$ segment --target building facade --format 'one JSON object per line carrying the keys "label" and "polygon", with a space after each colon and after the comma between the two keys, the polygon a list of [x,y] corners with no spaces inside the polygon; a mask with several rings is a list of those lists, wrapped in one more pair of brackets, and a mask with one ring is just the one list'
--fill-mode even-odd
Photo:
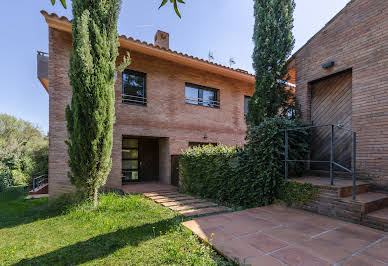
{"label": "building facade", "polygon": [[[341,125],[357,132],[356,149],[357,178],[370,179],[378,189],[388,190],[388,0],[351,0],[346,7],[329,22],[297,52],[293,56],[289,61],[289,67],[296,83],[296,97],[302,113],[303,119],[316,125],[332,124]],[[353,147],[351,137],[339,129],[335,138],[335,159],[350,167]],[[329,137],[329,131],[322,130],[316,134],[314,139],[316,151],[312,156],[321,159],[328,159]]]}
{"label": "building facade", "polygon": [[[170,176],[176,166],[171,164],[172,158],[190,146],[205,143],[216,143],[230,145],[240,145],[244,143],[246,128],[244,116],[244,106],[246,102],[246,96],[252,96],[254,87],[254,76],[244,71],[233,69],[169,50],[169,33],[158,31],[153,45],[121,36],[118,61],[129,51],[131,55],[132,63],[123,73],[118,73],[115,88],[116,102],[115,100],[116,120],[114,127],[114,143],[112,153],[112,169],[107,182],[107,187],[120,189],[122,185],[134,182],[159,182],[167,184],[176,183]],[[49,28],[49,44],[48,73],[47,77],[39,77],[49,94],[49,195],[54,196],[74,190],[68,179],[67,148],[64,142],[67,138],[65,108],[70,103],[72,91],[68,78],[69,58],[72,46],[71,21],[42,11]]]}

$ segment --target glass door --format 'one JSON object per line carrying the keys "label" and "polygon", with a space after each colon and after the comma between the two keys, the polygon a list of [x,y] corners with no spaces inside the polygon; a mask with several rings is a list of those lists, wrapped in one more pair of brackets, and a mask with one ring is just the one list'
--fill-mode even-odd
{"label": "glass door", "polygon": [[134,182],[139,181],[139,144],[138,139],[127,139],[123,138],[122,145],[122,166],[123,182]]}

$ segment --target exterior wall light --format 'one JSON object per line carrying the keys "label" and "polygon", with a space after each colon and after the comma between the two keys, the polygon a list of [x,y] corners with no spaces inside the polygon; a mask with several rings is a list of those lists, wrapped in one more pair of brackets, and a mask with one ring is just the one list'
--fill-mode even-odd
{"label": "exterior wall light", "polygon": [[322,65],[323,68],[326,69],[333,67],[335,64],[335,62],[333,61],[329,61]]}

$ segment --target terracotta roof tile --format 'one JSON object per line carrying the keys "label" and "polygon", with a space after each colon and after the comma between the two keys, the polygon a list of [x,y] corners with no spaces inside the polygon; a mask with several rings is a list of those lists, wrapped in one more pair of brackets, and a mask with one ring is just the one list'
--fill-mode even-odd
{"label": "terracotta roof tile", "polygon": [[[247,71],[230,67],[216,63],[190,55],[169,49],[163,48],[159,46],[126,36],[127,35],[120,35],[118,39],[130,41],[136,43],[147,46],[151,48],[155,48],[163,51],[183,57],[195,60],[199,62],[200,62],[212,65],[222,68],[241,73],[241,74],[253,77],[255,76]],[[43,10],[42,9],[41,13],[44,17],[58,20],[62,22],[67,24],[71,24],[73,20],[69,20],[67,17],[61,16],[60,18],[57,14],[53,13],[49,13]]]}

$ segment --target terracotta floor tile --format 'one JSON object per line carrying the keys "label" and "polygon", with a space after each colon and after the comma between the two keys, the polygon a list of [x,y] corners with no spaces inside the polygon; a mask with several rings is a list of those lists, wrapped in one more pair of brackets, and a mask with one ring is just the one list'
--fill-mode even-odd
{"label": "terracotta floor tile", "polygon": [[211,216],[203,217],[195,219],[196,223],[202,228],[206,229],[207,228],[211,228],[227,224],[227,223],[231,223],[233,221],[229,218],[224,216],[225,215],[220,214],[220,215]]}
{"label": "terracotta floor tile", "polygon": [[321,235],[317,238],[332,242],[334,244],[339,245],[343,248],[351,252],[355,252],[360,249],[367,246],[370,242],[356,238],[354,235],[346,233],[336,230],[334,230]]}
{"label": "terracotta floor tile", "polygon": [[388,264],[388,238],[387,238],[373,246],[370,247],[361,253],[362,255],[366,255],[377,259],[383,262]]}
{"label": "terracotta floor tile", "polygon": [[236,236],[242,236],[247,234],[251,234],[262,230],[265,229],[274,227],[276,224],[271,223],[266,220],[245,215],[245,216],[230,217],[231,220],[232,218],[232,222],[224,225],[221,225],[221,228],[226,231],[230,232]]}
{"label": "terracotta floor tile", "polygon": [[267,234],[267,235],[272,236],[277,239],[279,239],[285,241],[289,243],[293,243],[298,242],[309,239],[310,238],[309,236],[305,234],[292,229],[284,226],[280,226],[282,227],[279,227],[263,231]]}
{"label": "terracotta floor tile", "polygon": [[252,258],[257,257],[263,255],[263,252],[262,252],[258,250],[253,247],[249,246],[246,242],[238,240],[231,240],[225,242],[221,244],[217,244],[216,243],[215,248],[220,251],[225,255],[233,259],[245,264],[246,263],[248,258]]}
{"label": "terracotta floor tile", "polygon": [[274,251],[283,247],[286,247],[288,244],[286,242],[272,238],[269,236],[262,233],[259,233],[245,237],[239,239],[242,241],[244,241],[248,243],[254,247],[266,253]]}
{"label": "terracotta floor tile", "polygon": [[299,266],[326,266],[331,265],[326,261],[324,260],[314,256],[306,252],[301,249],[293,247],[288,247],[290,248],[283,249],[278,251],[271,255],[272,256],[277,259],[288,265]]}
{"label": "terracotta floor tile", "polygon": [[287,265],[272,257],[268,255],[266,255],[257,258],[251,259],[247,259],[246,265],[247,264],[253,266],[280,266]]}
{"label": "terracotta floor tile", "polygon": [[226,232],[217,227],[213,227],[215,228],[209,228],[203,229],[203,231],[206,236],[209,243],[214,244],[221,243],[225,241],[233,239],[234,237],[230,232]]}
{"label": "terracotta floor tile", "polygon": [[364,241],[372,242],[376,241],[382,237],[384,236],[384,232],[370,228],[364,226],[353,224],[348,224],[348,225],[338,229],[339,232],[343,232],[347,234],[351,235],[359,239],[366,240]]}
{"label": "terracotta floor tile", "polygon": [[330,242],[323,239],[309,239],[311,240],[304,241],[300,243],[298,243],[297,247],[298,247],[309,252],[309,253],[314,254],[319,257],[331,263],[335,263],[351,255],[352,254],[341,247],[341,246],[335,243]]}
{"label": "terracotta floor tile", "polygon": [[356,255],[354,256],[353,256],[341,264],[341,266],[380,266],[387,265],[382,263],[381,263],[369,257],[367,257],[360,255]]}
{"label": "terracotta floor tile", "polygon": [[292,230],[294,230],[300,233],[305,234],[309,236],[313,236],[324,232],[326,231],[326,228],[316,225],[312,224],[307,221],[302,221],[304,222],[299,222],[288,225],[288,227]]}

